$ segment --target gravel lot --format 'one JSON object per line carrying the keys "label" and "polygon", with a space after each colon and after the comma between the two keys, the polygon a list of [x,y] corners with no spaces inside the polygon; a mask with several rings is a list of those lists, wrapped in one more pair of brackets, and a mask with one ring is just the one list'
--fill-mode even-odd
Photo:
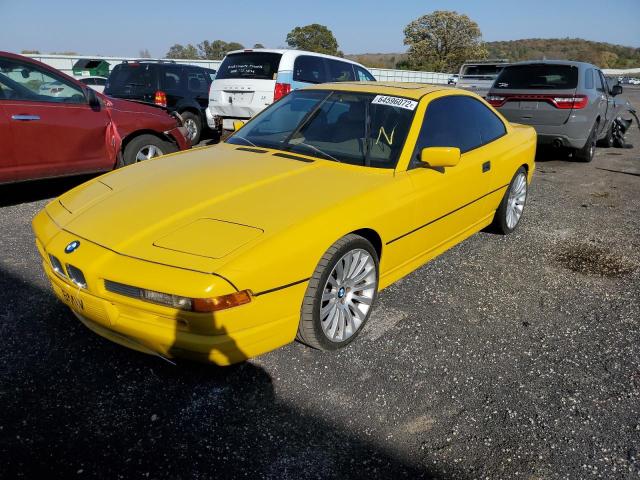
{"label": "gravel lot", "polygon": [[[575,163],[552,153],[540,157],[523,223],[509,238],[481,232],[386,290],[359,341],[340,353],[320,353],[296,343],[241,365],[227,368],[181,362],[176,366],[113,344],[89,332],[55,299],[42,275],[29,220],[49,199],[81,181],[77,178],[0,188],[0,337],[4,347],[0,353],[0,476],[6,478],[390,478],[640,478],[640,131],[635,123],[627,137],[635,149],[599,149],[592,164]],[[632,102],[640,107],[640,90],[626,90]]]}

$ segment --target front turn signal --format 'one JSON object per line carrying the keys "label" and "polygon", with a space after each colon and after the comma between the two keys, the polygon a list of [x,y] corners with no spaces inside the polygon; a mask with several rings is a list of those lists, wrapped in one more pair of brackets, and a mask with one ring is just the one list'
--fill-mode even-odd
{"label": "front turn signal", "polygon": [[249,303],[251,300],[251,294],[249,290],[241,291],[226,295],[210,298],[203,298],[193,299],[192,309],[196,312],[205,313],[223,310]]}

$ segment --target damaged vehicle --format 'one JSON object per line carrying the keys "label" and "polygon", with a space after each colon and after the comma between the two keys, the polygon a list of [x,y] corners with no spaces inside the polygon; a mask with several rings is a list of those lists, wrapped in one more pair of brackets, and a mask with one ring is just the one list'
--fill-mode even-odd
{"label": "damaged vehicle", "polygon": [[0,51],[0,144],[2,148],[0,159],[0,183],[4,183],[105,171],[190,147],[187,131],[178,115],[172,116],[161,108],[106,97],[71,77],[40,62],[15,54]]}

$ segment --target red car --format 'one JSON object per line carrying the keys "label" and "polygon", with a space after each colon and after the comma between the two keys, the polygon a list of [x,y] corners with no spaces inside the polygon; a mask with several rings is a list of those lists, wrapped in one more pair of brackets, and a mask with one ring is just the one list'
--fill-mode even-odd
{"label": "red car", "polygon": [[190,147],[187,131],[179,117],[172,116],[163,109],[138,103],[110,98],[96,92],[69,76],[40,62],[15,54],[0,51],[0,184],[24,180],[103,171]]}

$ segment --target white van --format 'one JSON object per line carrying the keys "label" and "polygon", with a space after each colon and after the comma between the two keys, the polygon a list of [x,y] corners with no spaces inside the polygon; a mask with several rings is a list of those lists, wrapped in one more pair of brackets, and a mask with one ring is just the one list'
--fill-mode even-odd
{"label": "white van", "polygon": [[210,87],[209,96],[209,105],[206,111],[208,126],[214,130],[232,130],[234,120],[248,120],[269,105],[293,90],[312,84],[341,81],[375,81],[373,75],[363,66],[355,62],[337,57],[299,50],[273,49],[248,49],[231,52],[224,58]]}

